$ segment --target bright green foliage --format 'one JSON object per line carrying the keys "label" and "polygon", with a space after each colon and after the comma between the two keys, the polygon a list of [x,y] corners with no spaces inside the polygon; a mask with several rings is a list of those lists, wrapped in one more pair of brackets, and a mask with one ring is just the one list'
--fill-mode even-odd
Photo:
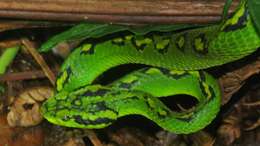
{"label": "bright green foliage", "polygon": [[20,47],[19,46],[15,46],[17,47],[8,48],[1,54],[0,59],[0,75],[5,73],[7,66],[12,62],[16,55],[19,50]]}
{"label": "bright green foliage", "polygon": [[256,28],[259,34],[260,34],[260,1],[258,0],[249,0],[248,3],[249,11],[251,15]]}
{"label": "bright green foliage", "polygon": [[5,89],[1,83],[0,85],[0,94],[4,93],[5,91]]}

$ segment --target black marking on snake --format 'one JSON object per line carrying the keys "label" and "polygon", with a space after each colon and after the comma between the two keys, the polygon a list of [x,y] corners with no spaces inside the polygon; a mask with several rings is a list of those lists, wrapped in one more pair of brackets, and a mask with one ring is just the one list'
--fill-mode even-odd
{"label": "black marking on snake", "polygon": [[206,81],[206,77],[204,72],[200,70],[199,73],[199,74],[201,81],[205,81],[204,82]]}
{"label": "black marking on snake", "polygon": [[143,96],[146,101],[148,100],[149,96],[147,95],[145,95]]}
{"label": "black marking on snake", "polygon": [[186,72],[182,74],[174,74],[170,73],[168,76],[177,80],[181,78],[185,77],[189,75],[190,74]]}
{"label": "black marking on snake", "polygon": [[43,109],[47,111],[45,112],[49,112],[49,108],[48,103],[44,103],[42,106]]}
{"label": "black marking on snake", "polygon": [[98,118],[94,120],[84,119],[79,115],[74,115],[73,117],[74,121],[78,123],[78,124],[85,125],[94,125],[105,124],[109,124],[113,122],[114,120],[115,119],[105,118]]}
{"label": "black marking on snake", "polygon": [[233,31],[244,28],[245,26],[246,28],[246,22],[247,24],[249,14],[248,9],[245,9],[245,11],[241,17],[239,17],[238,22],[232,25],[228,25],[224,27],[223,31],[226,32]]}
{"label": "black marking on snake", "polygon": [[164,109],[162,110],[166,113],[164,114],[160,113],[160,111],[158,111],[151,105],[150,105],[149,101],[148,101],[150,97],[146,95],[144,96],[143,96],[145,100],[145,102],[147,106],[147,107],[151,112],[156,111],[157,116],[161,119],[166,118],[170,115],[170,111],[166,110],[168,109]]}
{"label": "black marking on snake", "polygon": [[175,44],[178,50],[179,50],[184,53],[185,49],[186,40],[187,34],[185,33],[177,37]]}
{"label": "black marking on snake", "polygon": [[72,73],[72,70],[70,66],[69,65],[66,69],[67,74],[67,78],[65,80],[63,84],[65,84],[69,81],[68,80],[70,77]]}
{"label": "black marking on snake", "polygon": [[164,54],[168,52],[168,49],[170,45],[170,43],[169,43],[162,48],[161,49],[157,48],[157,49],[160,54]]}
{"label": "black marking on snake", "polygon": [[151,97],[146,95],[144,96],[143,96],[145,100],[145,102],[148,108],[152,111],[156,111],[156,113],[159,118],[164,119],[162,118],[166,118],[170,115],[170,111],[167,109],[163,109],[163,111],[167,113],[164,114],[160,113],[161,112],[155,110],[155,108],[153,106],[152,107],[148,101],[150,97],[151,99]]}
{"label": "black marking on snake", "polygon": [[159,68],[160,71],[165,75],[169,77],[177,80],[184,77],[188,76],[190,74],[187,72],[182,73],[184,74],[174,74],[170,72],[170,70],[163,68]]}
{"label": "black marking on snake", "polygon": [[149,67],[145,67],[145,68],[140,69],[140,72],[146,74],[149,69],[151,69]]}
{"label": "black marking on snake", "polygon": [[106,111],[111,111],[117,115],[118,115],[118,112],[113,109],[109,108],[104,101],[100,101],[102,102],[98,102],[90,106],[89,110],[88,111],[88,112],[93,114],[93,115],[97,113],[97,112]]}
{"label": "black marking on snake", "polygon": [[117,96],[121,94],[120,91],[116,91],[118,92],[113,92],[109,94],[112,96]]}
{"label": "black marking on snake", "polygon": [[105,103],[106,102],[102,101],[97,103],[93,105],[95,105],[95,110],[98,111],[104,111],[108,109],[108,108]]}
{"label": "black marking on snake", "polygon": [[164,75],[169,76],[170,72],[170,70],[163,68],[158,68]]}
{"label": "black marking on snake", "polygon": [[83,97],[80,96],[78,96],[74,99],[73,100],[71,103],[73,103],[71,104],[77,107],[81,107],[83,103],[82,102],[81,98]]}
{"label": "black marking on snake", "polygon": [[132,85],[131,83],[122,83],[124,82],[120,83],[119,88],[128,89],[130,89]]}
{"label": "black marking on snake", "polygon": [[208,99],[208,101],[206,102],[208,102],[214,99],[215,97],[216,99],[216,95],[214,90],[213,87],[209,86],[209,91],[211,94],[210,99]]}
{"label": "black marking on snake", "polygon": [[127,98],[130,98],[128,99],[134,100],[138,100],[140,99],[136,96],[132,96]]}
{"label": "black marking on snake", "polygon": [[143,52],[143,51],[147,45],[146,43],[142,43],[141,45],[137,45],[137,41],[139,41],[135,38],[137,37],[133,37],[132,39],[131,37],[131,42],[136,49],[137,51],[142,52]]}
{"label": "black marking on snake", "polygon": [[136,80],[131,81],[133,82],[128,83],[120,82],[118,87],[120,88],[127,89],[131,89],[131,87],[138,81]]}
{"label": "black marking on snake", "polygon": [[154,108],[149,104],[148,99],[147,97],[144,98],[146,99],[145,102],[149,110],[150,109],[152,111],[154,111]]}
{"label": "black marking on snake", "polygon": [[55,107],[55,111],[59,111],[60,110],[66,109],[67,108],[63,106],[62,103],[57,102]]}
{"label": "black marking on snake", "polygon": [[198,54],[202,54],[204,55],[208,53],[208,42],[206,37],[204,33],[199,34],[197,37],[196,36],[192,42],[192,46],[195,52],[200,53]]}
{"label": "black marking on snake", "polygon": [[55,108],[52,112],[55,117],[58,115],[56,115],[59,111],[66,110],[67,110],[67,108],[62,106],[59,107],[58,103]]}
{"label": "black marking on snake", "polygon": [[64,104],[65,103],[70,103],[71,101],[70,95],[66,95],[64,99],[64,97],[61,99],[57,99],[57,96],[54,96],[55,102],[56,100],[56,105],[60,105],[60,106]]}
{"label": "black marking on snake", "polygon": [[[201,81],[199,83],[202,93],[206,96],[208,96],[208,94],[205,90],[205,87],[203,85],[203,81],[205,84],[206,80],[206,77],[204,72],[203,71],[199,71],[200,79]],[[209,88],[209,91],[211,95],[208,97],[213,98],[216,96],[214,90],[211,86],[207,87]],[[208,98],[207,100],[209,100]]]}
{"label": "black marking on snake", "polygon": [[137,96],[132,96],[122,99],[120,99],[120,102],[122,102],[126,104],[127,104],[132,101],[135,100],[139,100],[141,99]]}
{"label": "black marking on snake", "polygon": [[[77,91],[82,90],[85,92],[84,90],[86,90],[86,89],[86,85],[83,85],[78,87],[73,91]],[[90,90],[88,89],[87,89],[88,92]],[[81,95],[83,94],[81,93],[80,93]]]}
{"label": "black marking on snake", "polygon": [[123,37],[121,37],[119,38],[114,39],[110,42],[113,44],[119,46],[124,46],[125,44],[125,38]]}
{"label": "black marking on snake", "polygon": [[66,115],[62,117],[62,120],[65,121],[65,122],[70,120],[72,118],[70,116]]}
{"label": "black marking on snake", "polygon": [[66,71],[61,72],[59,74],[57,78],[59,79],[63,74],[65,72],[67,73],[67,76],[65,80],[63,81],[62,86],[63,88],[64,86],[64,85],[68,83],[68,80],[72,74],[72,70],[70,66],[69,66],[64,70]]}
{"label": "black marking on snake", "polygon": [[103,96],[111,90],[108,89],[99,89],[96,91],[91,91],[89,90],[84,93],[83,96]]}
{"label": "black marking on snake", "polygon": [[96,91],[96,95],[99,96],[103,96],[108,92],[111,90],[105,89],[98,89],[100,90]]}
{"label": "black marking on snake", "polygon": [[95,44],[87,44],[85,45],[90,45],[90,47],[85,50],[83,45],[82,49],[81,47],[80,55],[90,55],[94,54],[95,50],[94,52],[95,48],[94,50],[95,47]]}
{"label": "black marking on snake", "polygon": [[206,91],[205,90],[204,84],[203,86],[204,81],[199,81],[199,85],[202,92],[205,97],[209,96],[208,95]]}
{"label": "black marking on snake", "polygon": [[170,45],[170,39],[171,41],[170,37],[163,37],[161,41],[157,42],[153,39],[154,47],[158,52],[158,53],[163,54],[167,53],[168,51],[168,49]]}

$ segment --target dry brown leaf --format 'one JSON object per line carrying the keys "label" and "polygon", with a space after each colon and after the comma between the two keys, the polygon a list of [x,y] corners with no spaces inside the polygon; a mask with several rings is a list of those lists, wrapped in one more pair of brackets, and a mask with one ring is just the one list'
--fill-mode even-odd
{"label": "dry brown leaf", "polygon": [[84,142],[82,138],[71,138],[62,146],[85,146]]}
{"label": "dry brown leaf", "polygon": [[231,145],[236,139],[240,138],[241,134],[240,124],[239,126],[240,119],[231,115],[232,116],[227,117],[223,122],[223,123],[220,127],[217,132],[218,134],[219,142],[220,140],[223,145]]}
{"label": "dry brown leaf", "polygon": [[30,128],[14,128],[9,126],[6,119],[6,115],[0,115],[0,138],[0,146],[38,146],[42,145],[44,138],[43,129],[40,127],[39,126]]}
{"label": "dry brown leaf", "polygon": [[53,73],[48,65],[42,56],[37,50],[33,43],[34,42],[29,41],[27,38],[23,38],[22,41],[22,43],[25,47],[31,54],[36,61],[41,67],[45,74],[48,78],[52,84],[53,85],[55,85],[55,82],[56,78],[54,73]]}
{"label": "dry brown leaf", "polygon": [[26,127],[36,125],[40,123],[43,119],[42,114],[41,116],[40,110],[41,102],[54,94],[52,88],[48,87],[38,87],[26,91],[20,94],[16,99],[13,104],[10,108],[10,110],[7,116],[8,124],[13,127],[18,126]]}
{"label": "dry brown leaf", "polygon": [[190,137],[189,137],[194,144],[192,145],[197,146],[213,146],[214,142],[215,144],[215,139],[208,133],[203,131],[199,131],[201,132],[198,132],[194,134],[190,135]]}

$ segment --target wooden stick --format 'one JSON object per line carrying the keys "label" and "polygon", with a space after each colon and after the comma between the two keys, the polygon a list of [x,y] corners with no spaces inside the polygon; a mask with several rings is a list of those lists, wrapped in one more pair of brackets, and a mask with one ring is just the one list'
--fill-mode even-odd
{"label": "wooden stick", "polygon": [[[0,17],[11,18],[36,19],[71,21],[81,21],[85,20],[92,21],[126,23],[199,23],[208,23],[220,20],[222,14],[222,10],[226,0],[198,0],[194,1],[186,0],[162,0],[158,1],[146,0],[107,0],[103,1],[99,0],[22,0],[24,1],[16,0],[2,0],[0,3]],[[234,10],[238,3],[237,0],[232,5],[230,12]]]}
{"label": "wooden stick", "polygon": [[[45,73],[41,70],[34,70],[32,71],[28,71],[13,73],[7,73],[5,74],[0,76],[0,82],[12,81],[25,80],[38,79],[42,78],[46,78],[46,77]],[[53,70],[51,71],[54,71],[56,73],[59,71]]]}
{"label": "wooden stick", "polygon": [[54,74],[49,67],[43,58],[37,51],[34,47],[32,43],[27,39],[23,38],[25,39],[22,39],[22,42],[23,44],[26,48],[32,55],[36,61],[41,67],[45,74],[48,78],[52,84],[53,85],[55,85],[55,82],[56,78]]}

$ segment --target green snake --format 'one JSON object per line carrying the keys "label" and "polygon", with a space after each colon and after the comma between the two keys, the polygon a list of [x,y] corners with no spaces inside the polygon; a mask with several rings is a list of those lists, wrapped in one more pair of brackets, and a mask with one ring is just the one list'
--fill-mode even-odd
{"label": "green snake", "polygon": [[[191,29],[178,32],[150,33],[141,36],[130,33],[122,33],[108,38],[98,39],[89,39],[80,47],[74,50],[66,60],[62,66],[61,71],[57,79],[56,87],[57,93],[43,104],[42,109],[43,116],[52,123],[69,127],[84,128],[102,128],[111,124],[120,117],[132,114],[142,115],[153,121],[164,129],[176,133],[183,133],[185,134],[195,132],[207,126],[215,117],[219,110],[220,106],[221,92],[217,82],[212,76],[201,70],[207,68],[224,64],[241,58],[257,50],[260,45],[260,39],[254,27],[248,11],[246,0],[242,0],[236,12],[229,18],[220,24],[211,25],[206,27]],[[110,68],[124,64],[133,64],[133,63],[149,65],[153,67],[147,67],[133,72],[107,85],[93,84],[97,77]],[[183,94],[192,96],[196,98],[198,103],[194,108],[188,111],[176,112],[167,107],[160,99],[178,94]]]}

